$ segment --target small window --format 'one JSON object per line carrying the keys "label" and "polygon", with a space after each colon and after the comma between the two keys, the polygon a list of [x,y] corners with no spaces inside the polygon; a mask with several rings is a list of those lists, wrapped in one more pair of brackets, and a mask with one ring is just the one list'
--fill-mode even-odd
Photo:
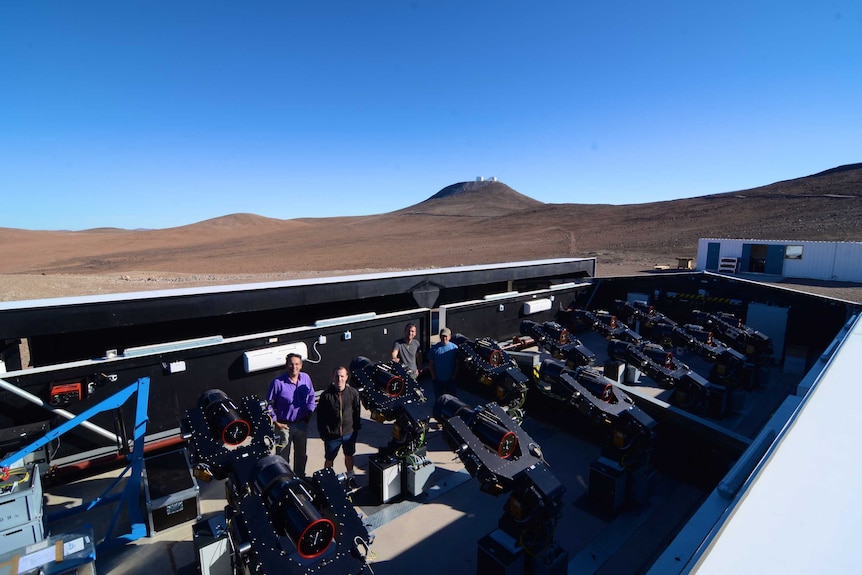
{"label": "small window", "polygon": [[787,245],[785,251],[785,259],[802,259],[803,251],[803,245]]}

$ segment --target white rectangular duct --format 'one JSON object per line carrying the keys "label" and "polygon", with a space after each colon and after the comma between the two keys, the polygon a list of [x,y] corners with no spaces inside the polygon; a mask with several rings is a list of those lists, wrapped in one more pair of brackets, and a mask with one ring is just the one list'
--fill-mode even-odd
{"label": "white rectangular duct", "polygon": [[308,352],[307,345],[303,342],[297,342],[278,346],[248,351],[243,353],[244,370],[249,373],[286,365],[286,356],[290,353],[295,353],[301,356],[304,361],[308,356]]}
{"label": "white rectangular duct", "polygon": [[524,302],[522,310],[524,315],[528,315],[552,309],[552,300],[548,298],[543,298]]}

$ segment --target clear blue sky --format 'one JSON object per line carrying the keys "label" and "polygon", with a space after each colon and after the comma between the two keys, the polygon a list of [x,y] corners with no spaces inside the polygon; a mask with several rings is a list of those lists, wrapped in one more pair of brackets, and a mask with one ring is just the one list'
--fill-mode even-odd
{"label": "clear blue sky", "polygon": [[732,191],[807,175],[843,164],[862,162],[862,4],[857,0],[724,0],[720,2],[619,0],[615,2],[492,0],[68,1],[6,0],[0,6],[0,228],[57,229],[173,227],[242,211],[283,219],[380,213],[409,206],[456,182],[491,176],[540,201],[558,203],[638,203]]}

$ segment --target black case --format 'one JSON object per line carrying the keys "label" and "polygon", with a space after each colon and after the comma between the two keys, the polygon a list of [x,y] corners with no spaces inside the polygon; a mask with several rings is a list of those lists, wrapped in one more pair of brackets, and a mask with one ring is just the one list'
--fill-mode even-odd
{"label": "black case", "polygon": [[150,535],[181,524],[200,519],[200,491],[196,480],[191,473],[188,457],[185,449],[179,450],[145,458],[144,463],[144,487]]}

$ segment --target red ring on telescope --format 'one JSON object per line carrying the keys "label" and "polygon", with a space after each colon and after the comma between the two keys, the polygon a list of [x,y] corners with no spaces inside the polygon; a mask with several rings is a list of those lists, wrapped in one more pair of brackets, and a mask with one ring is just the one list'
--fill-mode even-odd
{"label": "red ring on telescope", "polygon": [[[250,424],[244,420],[240,419],[230,422],[222,431],[222,442],[227,445],[237,445],[243,442],[251,433]],[[228,430],[234,428],[239,425],[243,426],[245,429],[243,434],[241,435],[242,439],[235,441],[227,439],[228,434]]]}
{"label": "red ring on telescope", "polygon": [[[308,559],[316,558],[325,552],[333,542],[335,533],[335,527],[333,522],[326,518],[321,518],[312,522],[304,529],[297,542],[297,550],[301,557]],[[329,534],[329,541],[325,547],[317,551],[310,551],[305,548],[309,545],[305,540],[307,535],[311,529],[321,524],[322,522],[328,525],[327,529]]]}
{"label": "red ring on telescope", "polygon": [[[513,455],[518,444],[517,436],[513,431],[508,431],[503,435],[498,444],[497,452],[499,457],[506,459]],[[507,441],[510,436],[513,440],[509,448],[506,447]]]}
{"label": "red ring on telescope", "polygon": [[[405,387],[403,378],[399,376],[392,376],[388,381],[385,387],[386,393],[391,397],[397,397],[401,395],[404,391]],[[392,391],[393,387],[394,383],[395,392]]]}

